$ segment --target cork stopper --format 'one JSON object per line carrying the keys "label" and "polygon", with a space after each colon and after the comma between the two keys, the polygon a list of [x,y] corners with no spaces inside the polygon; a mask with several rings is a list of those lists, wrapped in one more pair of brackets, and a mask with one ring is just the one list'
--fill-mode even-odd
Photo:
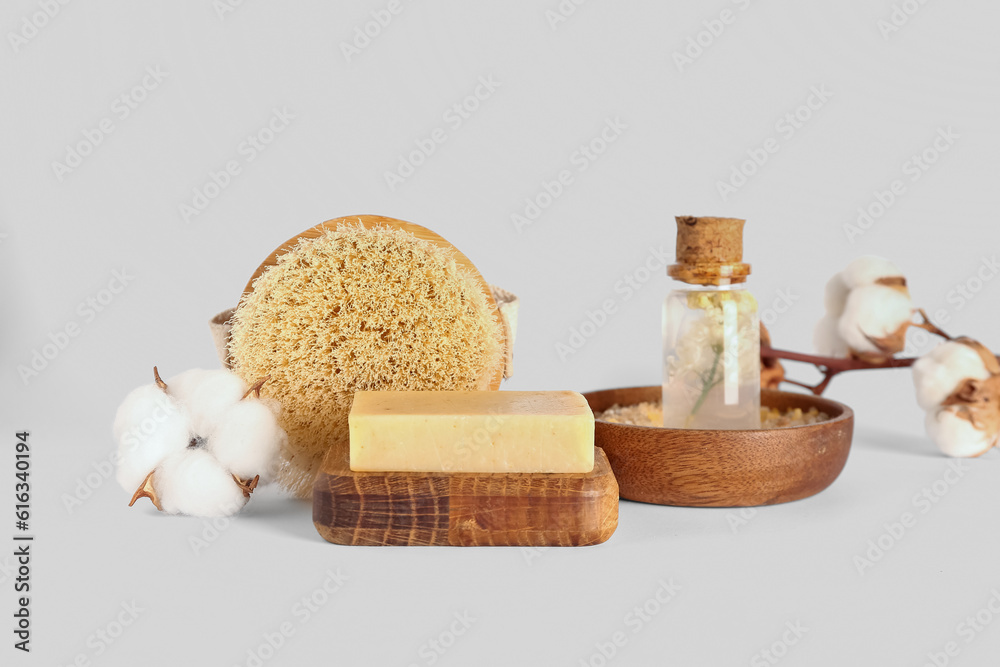
{"label": "cork stopper", "polygon": [[745,220],[730,218],[677,216],[676,263],[667,268],[667,275],[683,282],[701,285],[724,285],[744,282],[751,269],[750,265],[742,262],[743,243],[742,236]]}

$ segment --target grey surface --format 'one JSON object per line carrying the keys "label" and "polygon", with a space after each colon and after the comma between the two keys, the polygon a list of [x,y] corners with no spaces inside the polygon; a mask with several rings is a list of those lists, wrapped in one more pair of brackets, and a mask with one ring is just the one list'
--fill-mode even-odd
{"label": "grey surface", "polygon": [[[592,389],[659,382],[659,307],[670,284],[660,268],[631,295],[621,280],[673,248],[673,214],[747,217],[746,255],[762,310],[775,308],[771,330],[778,346],[808,351],[825,279],[860,253],[889,255],[906,271],[916,303],[947,315],[946,330],[977,336],[997,350],[998,281],[986,280],[970,302],[957,292],[1000,246],[995,207],[999,99],[996,2],[928,3],[885,39],[877,24],[893,12],[892,2],[627,3],[591,0],[553,30],[546,15],[558,2],[402,2],[400,14],[350,63],[338,47],[388,3],[246,3],[221,18],[210,3],[70,2],[16,53],[7,34],[40,9],[22,0],[0,8],[3,103],[0,107],[0,278],[3,282],[3,439],[26,427],[34,446],[33,654],[27,658],[11,650],[12,580],[1,572],[2,664],[153,664],[248,665],[248,652],[287,622],[295,633],[263,664],[430,665],[429,641],[463,627],[454,614],[476,619],[434,665],[602,665],[598,645],[626,636],[609,664],[757,665],[795,622],[808,629],[780,660],[782,665],[920,665],[955,640],[955,665],[993,665],[1000,648],[1000,621],[968,636],[960,626],[1000,590],[997,566],[1000,498],[996,452],[964,464],[963,475],[934,504],[914,500],[952,465],[926,440],[907,371],[883,371],[838,377],[828,393],[857,410],[857,438],[843,476],[813,499],[759,510],[742,525],[735,511],[669,508],[622,502],[619,531],[602,547],[557,550],[344,548],[327,544],[312,530],[309,507],[263,490],[240,517],[197,554],[190,540],[213,535],[199,519],[158,516],[148,505],[127,509],[128,493],[97,475],[92,495],[70,513],[63,503],[112,452],[110,426],[117,403],[157,365],[167,373],[216,363],[205,322],[235,301],[257,263],[282,241],[328,217],[376,212],[429,226],[463,249],[489,279],[518,294],[523,302],[512,389]],[[382,174],[438,126],[448,137],[406,183],[390,191]],[[177,208],[232,158],[243,170],[204,212],[185,223]],[[739,191],[722,201],[715,184],[771,136],[780,148]],[[106,116],[115,130],[61,182],[51,165]],[[565,168],[574,179],[533,224],[518,232],[510,218]],[[679,72],[672,56],[725,8],[735,18],[694,63]],[[27,385],[15,370],[70,322],[81,332]],[[266,123],[276,107],[296,117],[254,161],[246,163],[239,143]],[[853,244],[843,228],[898,178],[906,190]],[[581,349],[561,360],[556,347],[609,298],[616,310]],[[880,560],[860,575],[855,561],[906,511],[917,520]],[[915,182],[904,164],[949,126],[960,138]],[[579,173],[573,152],[599,134],[608,118],[627,125],[604,154]],[[501,84],[457,130],[442,115],[475,90],[480,76]],[[157,65],[167,76],[125,120],[111,106]],[[11,539],[13,458],[8,447],[0,461],[0,539]],[[833,94],[790,138],[775,124],[806,101],[814,85]],[[122,269],[135,279],[92,319],[81,306]],[[143,611],[101,655],[94,635],[134,601]],[[321,588],[330,569],[350,578],[306,619],[300,600]],[[662,578],[682,588],[646,622],[633,611],[655,597]]]}

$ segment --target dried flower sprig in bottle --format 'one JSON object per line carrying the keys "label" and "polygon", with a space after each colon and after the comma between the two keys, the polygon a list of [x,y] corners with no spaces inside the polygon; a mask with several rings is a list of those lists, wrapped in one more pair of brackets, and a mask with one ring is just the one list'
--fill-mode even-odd
{"label": "dried flower sprig in bottle", "polygon": [[751,266],[742,262],[742,235],[744,220],[727,218],[677,216],[676,263],[667,268],[668,275],[683,283],[666,298],[663,311],[663,415],[665,427],[701,429],[748,429],[760,427],[760,341],[756,300],[744,285]]}

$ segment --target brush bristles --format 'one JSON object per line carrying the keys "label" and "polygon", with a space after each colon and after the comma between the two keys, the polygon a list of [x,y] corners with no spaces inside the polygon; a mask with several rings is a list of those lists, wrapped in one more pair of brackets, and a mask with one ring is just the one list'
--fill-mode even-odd
{"label": "brush bristles", "polygon": [[320,237],[301,241],[255,281],[252,292],[242,300],[234,315],[230,347],[233,369],[246,380],[271,375],[260,394],[278,399],[282,405],[282,424],[289,438],[277,481],[301,498],[309,496],[314,475],[329,448],[348,449],[348,414],[356,390],[437,390],[486,389],[503,362],[503,332],[480,282],[466,267],[456,264],[451,252],[402,230],[343,226]]}

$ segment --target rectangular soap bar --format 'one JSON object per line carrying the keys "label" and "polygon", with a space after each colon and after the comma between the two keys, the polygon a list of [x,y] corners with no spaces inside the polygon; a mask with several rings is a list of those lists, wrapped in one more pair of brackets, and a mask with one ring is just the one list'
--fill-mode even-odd
{"label": "rectangular soap bar", "polygon": [[359,391],[355,395],[349,418],[350,438],[350,468],[354,471],[549,473],[586,473],[594,469],[594,416],[584,396],[572,391]]}

